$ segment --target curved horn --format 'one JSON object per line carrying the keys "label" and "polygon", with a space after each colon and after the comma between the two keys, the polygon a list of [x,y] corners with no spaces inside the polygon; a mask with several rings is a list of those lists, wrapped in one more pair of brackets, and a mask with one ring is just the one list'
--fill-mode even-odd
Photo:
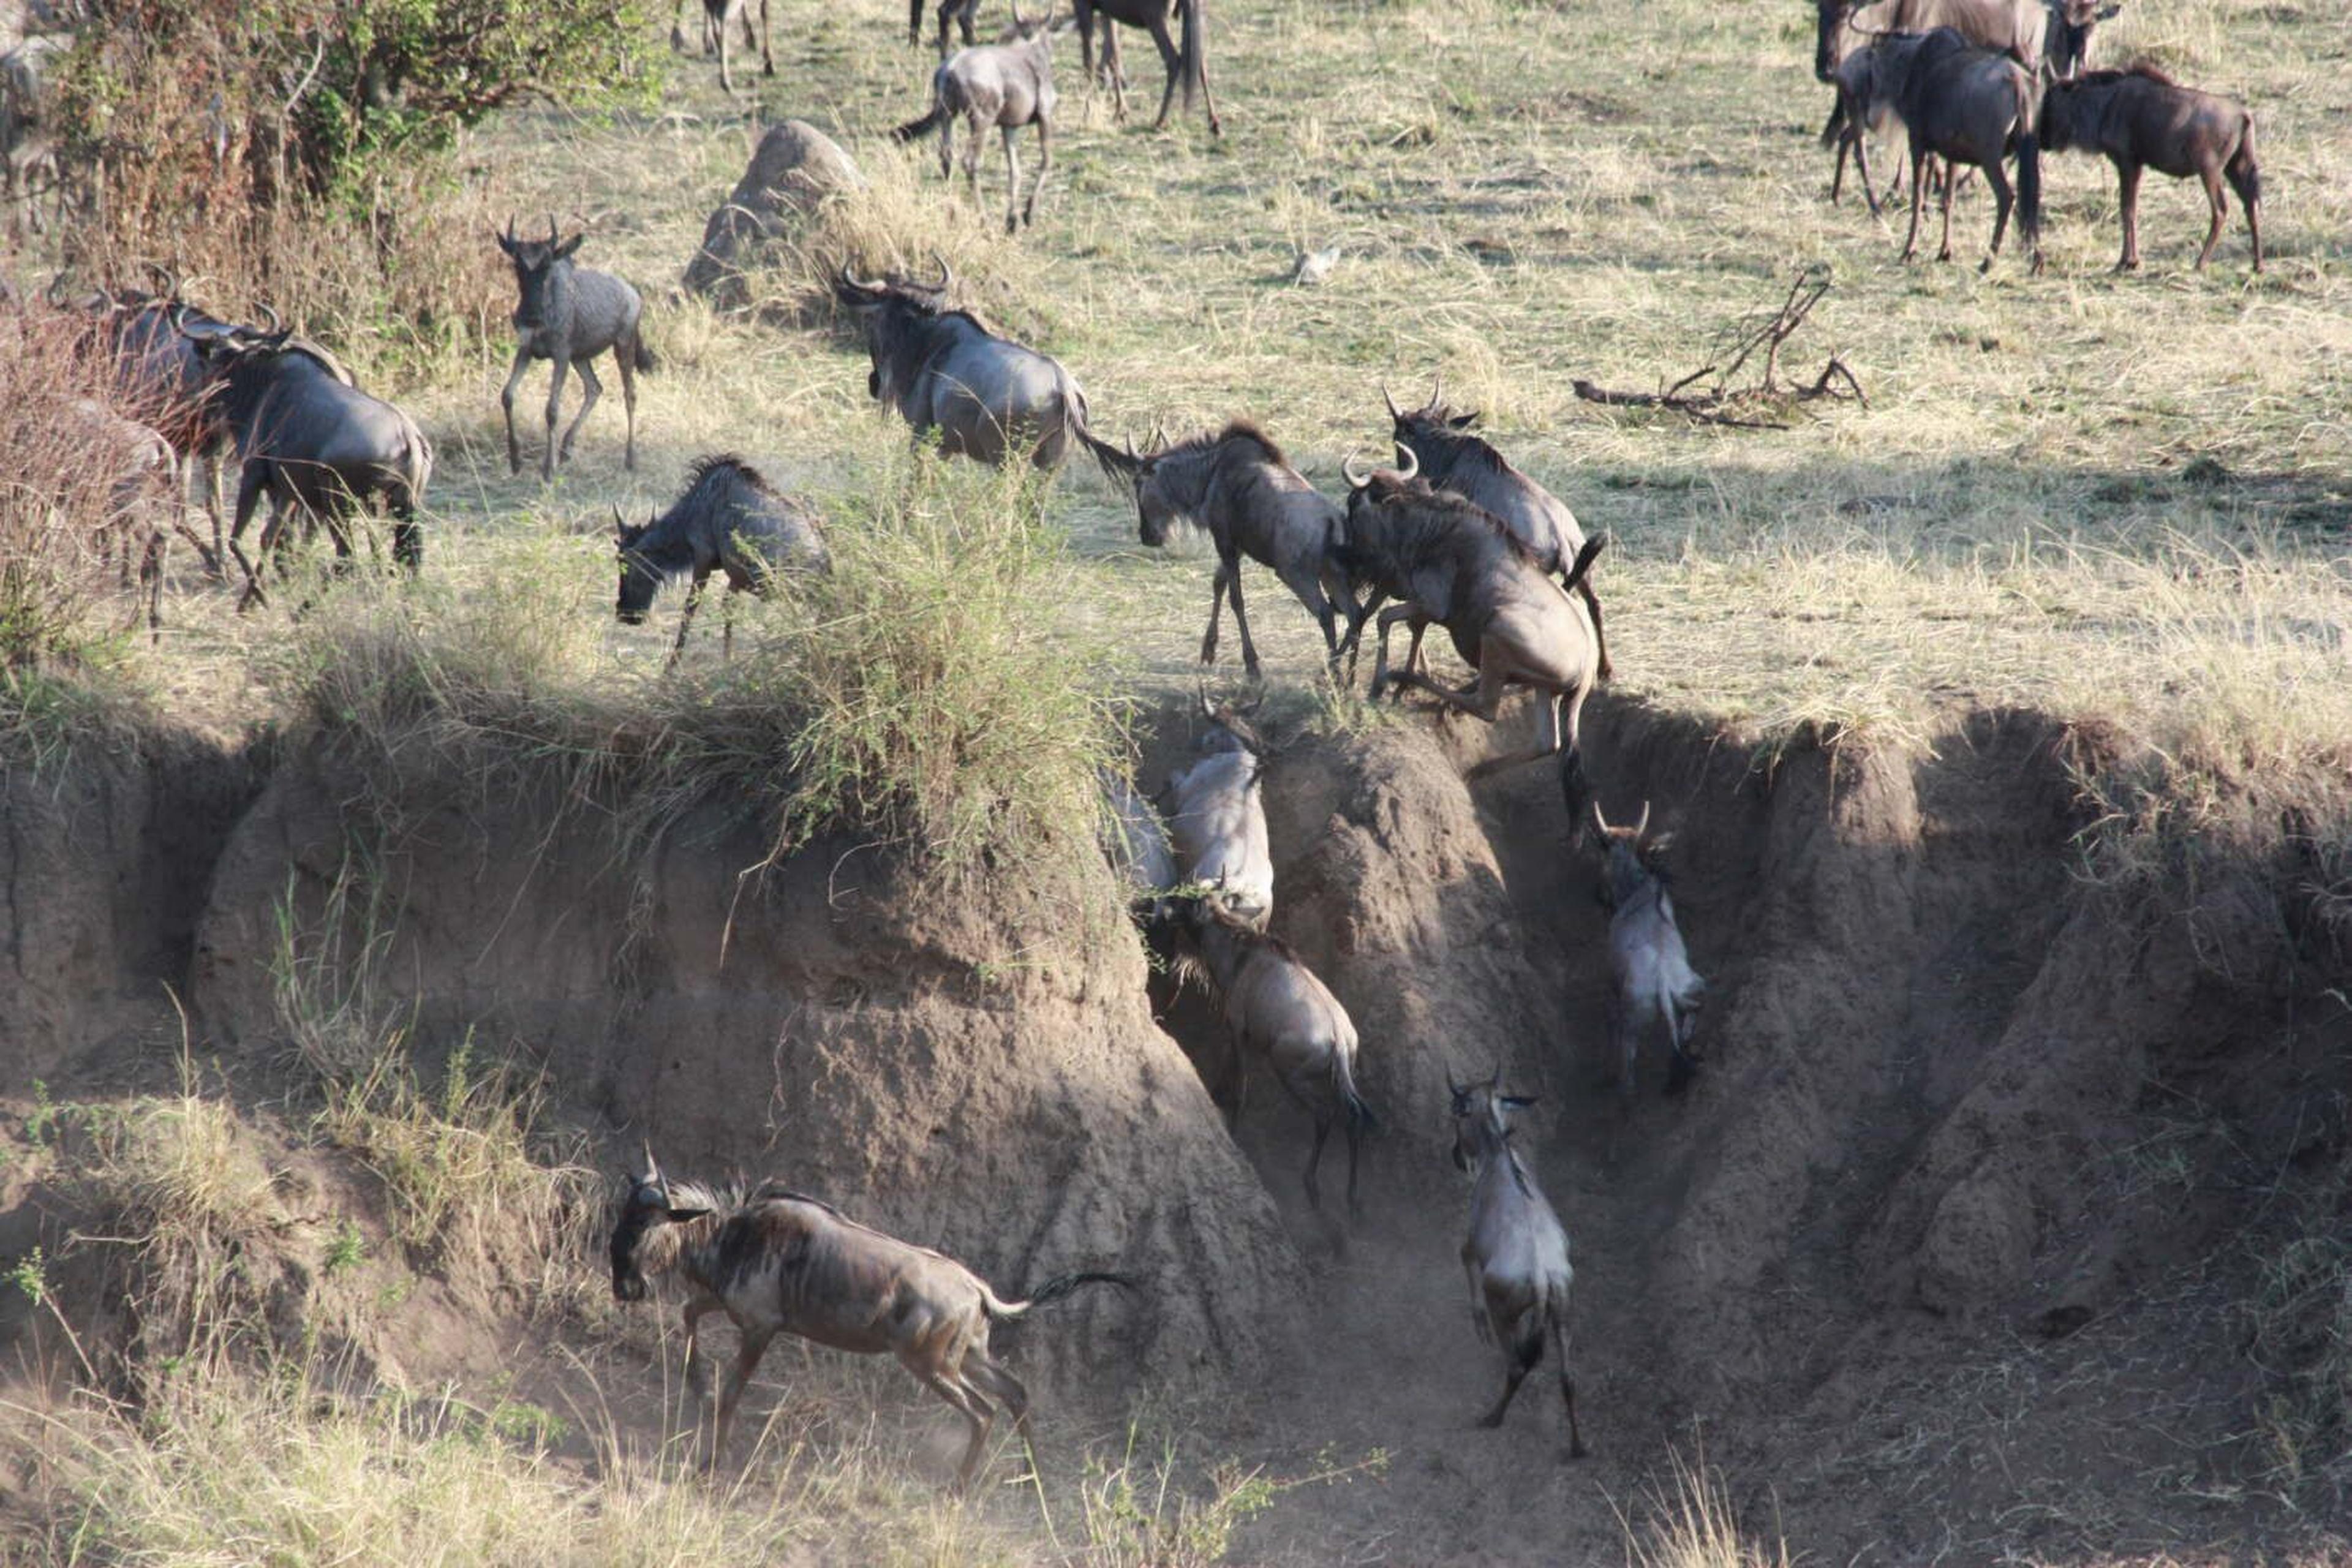
{"label": "curved horn", "polygon": [[1205,677],[1196,680],[1196,696],[1202,718],[1209,722],[1218,722],[1218,715],[1209,698]]}
{"label": "curved horn", "polygon": [[257,301],[257,308],[268,318],[269,324],[265,335],[276,337],[284,331],[284,328],[281,319],[272,307],[265,301]]}
{"label": "curved horn", "polygon": [[841,266],[839,271],[840,279],[851,288],[866,293],[878,293],[884,291],[887,286],[883,281],[862,279],[854,275],[845,260]]}
{"label": "curved horn", "polygon": [[1420,466],[1417,453],[1399,443],[1397,448],[1405,460],[1405,465],[1395,470],[1400,481],[1411,480],[1418,474]]}
{"label": "curved horn", "polygon": [[1650,820],[1651,811],[1651,802],[1645,798],[1634,829],[1634,836],[1638,839],[1645,833]]}
{"label": "curved horn", "polygon": [[614,528],[614,535],[616,542],[625,538],[627,525],[616,503],[610,503]]}
{"label": "curved horn", "polygon": [[1441,403],[1442,390],[1442,373],[1433,373],[1432,391],[1429,401],[1432,407],[1439,406]]}
{"label": "curved horn", "polygon": [[510,243],[516,241],[516,217],[511,212],[505,231],[505,238]]}
{"label": "curved horn", "polygon": [[1610,827],[1599,799],[1595,797],[1591,804],[1591,816],[1597,827],[1604,837],[1610,832]]}
{"label": "curved horn", "polygon": [[552,245],[560,242],[560,229],[554,215],[551,211],[549,215],[550,229],[550,238],[549,243]]}
{"label": "curved horn", "polygon": [[940,272],[940,281],[933,287],[944,295],[952,289],[954,279],[951,269],[942,255],[934,249],[933,258]]}
{"label": "curved horn", "polygon": [[142,258],[141,265],[153,276],[161,285],[165,298],[176,300],[179,296],[181,285],[179,279],[165,267],[151,259]]}
{"label": "curved horn", "polygon": [[1343,475],[1351,489],[1363,489],[1370,482],[1371,476],[1370,470],[1360,475],[1354,467],[1355,455],[1351,452],[1344,457],[1340,465]]}
{"label": "curved horn", "polygon": [[1381,395],[1392,421],[1402,421],[1403,416],[1384,381],[1381,385]]}

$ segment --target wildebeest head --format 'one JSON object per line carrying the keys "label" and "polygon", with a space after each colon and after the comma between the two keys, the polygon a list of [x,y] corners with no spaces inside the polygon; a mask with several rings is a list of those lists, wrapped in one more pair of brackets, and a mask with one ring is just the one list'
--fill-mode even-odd
{"label": "wildebeest head", "polygon": [[1600,833],[1605,857],[1603,896],[1611,908],[1622,908],[1647,883],[1665,880],[1664,856],[1673,843],[1672,832],[1649,833],[1650,802],[1644,800],[1638,820],[1630,826],[1610,825],[1597,798],[1591,805],[1592,822]]}
{"label": "wildebeest head", "polygon": [[1204,686],[1195,691],[1205,727],[1195,747],[1203,755],[1223,752],[1247,752],[1262,759],[1266,753],[1266,743],[1247,719],[1257,711],[1263,701],[1262,690],[1246,703],[1238,707],[1229,702],[1211,704]]}
{"label": "wildebeest head", "polygon": [[1362,510],[1394,496],[1417,478],[1420,470],[1420,458],[1411,448],[1399,442],[1398,448],[1402,466],[1393,470],[1369,469],[1360,474],[1356,468],[1352,456],[1342,459],[1342,473],[1350,489],[1347,509],[1349,539],[1358,538],[1357,522]]}
{"label": "wildebeest head", "polygon": [[2061,79],[2074,77],[2088,67],[2093,35],[2097,25],[2120,14],[2120,3],[2101,4],[2099,0],[2052,0],[2049,30],[2044,51],[2045,65],[2050,73]]}
{"label": "wildebeest head", "polygon": [[651,523],[633,526],[625,522],[616,506],[614,510],[614,537],[619,565],[619,583],[616,604],[616,616],[625,625],[636,626],[644,623],[666,575],[638,551],[637,546],[651,528]]}
{"label": "wildebeest head", "polygon": [[1833,72],[1838,62],[1836,47],[1839,31],[1854,5],[1854,0],[1816,0],[1817,22],[1817,42],[1814,69],[1817,80],[1828,82],[1833,79]]}
{"label": "wildebeest head", "polygon": [[548,319],[551,280],[566,271],[585,237],[584,230],[568,240],[562,240],[556,221],[551,214],[549,237],[544,240],[517,238],[511,216],[505,233],[493,235],[513,266],[520,297],[513,319],[518,327],[536,327]]}
{"label": "wildebeest head", "polygon": [[1436,454],[1452,443],[1468,436],[1481,416],[1476,410],[1456,411],[1441,401],[1441,383],[1433,380],[1429,401],[1419,409],[1401,409],[1384,384],[1381,393],[1392,420],[1392,440],[1401,453],[1412,453],[1416,468],[1432,467]]}
{"label": "wildebeest head", "polygon": [[689,1222],[711,1212],[709,1208],[675,1205],[669,1187],[648,1147],[646,1157],[646,1170],[642,1175],[624,1175],[630,1187],[621,1205],[610,1245],[614,1298],[626,1303],[644,1300],[649,1290],[642,1260],[646,1241],[667,1225]]}
{"label": "wildebeest head", "polygon": [[1509,1096],[1499,1091],[1500,1068],[1485,1082],[1465,1087],[1454,1081],[1449,1068],[1447,1084],[1451,1096],[1451,1113],[1455,1124],[1455,1139],[1450,1154],[1457,1168],[1475,1177],[1483,1163],[1511,1136],[1506,1113],[1536,1104],[1536,1097]]}
{"label": "wildebeest head", "polygon": [[884,381],[884,368],[892,363],[899,346],[941,313],[953,283],[953,273],[943,258],[934,256],[940,277],[932,283],[892,271],[877,279],[859,279],[845,262],[838,268],[833,284],[836,300],[860,316],[866,327],[872,363],[868,382],[869,395],[878,401],[887,401],[892,390]]}

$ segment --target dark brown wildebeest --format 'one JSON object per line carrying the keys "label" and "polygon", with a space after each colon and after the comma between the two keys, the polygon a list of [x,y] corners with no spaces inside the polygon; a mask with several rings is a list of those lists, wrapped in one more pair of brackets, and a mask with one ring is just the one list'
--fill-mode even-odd
{"label": "dark brown wildebeest", "polygon": [[954,279],[944,260],[939,260],[939,282],[928,283],[894,274],[878,280],[859,279],[844,265],[835,281],[835,299],[863,318],[866,327],[870,354],[869,394],[901,413],[919,442],[935,437],[941,454],[962,455],[998,468],[1023,458],[1043,470],[1059,467],[1073,438],[1086,429],[1087,405],[1084,392],[1066,369],[1047,354],[995,334],[971,311],[948,308]]}
{"label": "dark brown wildebeest", "polygon": [[662,583],[682,573],[692,574],[669,661],[676,665],[708,580],[714,571],[722,571],[729,582],[729,605],[722,613],[722,648],[731,655],[732,595],[746,591],[766,597],[782,574],[829,574],[832,563],[818,515],[806,502],[775,490],[756,468],[730,453],[698,458],[688,469],[687,489],[667,511],[647,524],[631,528],[614,509],[620,575],[615,614],[624,624],[642,624]]}
{"label": "dark brown wildebeest", "polygon": [[[1499,520],[1535,553],[1547,569],[1565,576],[1587,539],[1570,507],[1507,460],[1472,428],[1480,416],[1476,410],[1458,413],[1441,402],[1441,382],[1433,380],[1429,403],[1416,410],[1402,411],[1383,384],[1382,395],[1392,420],[1392,439],[1400,450],[1412,453],[1419,474],[1435,487],[1461,495]],[[1601,608],[1589,573],[1576,586],[1592,620],[1598,650],[1598,679],[1606,682],[1612,675]]]}
{"label": "dark brown wildebeest", "polygon": [[[941,176],[951,180],[953,128],[959,115],[967,121],[967,143],[963,163],[969,184],[977,201],[977,170],[983,131],[992,124],[1001,131],[1008,175],[1007,233],[1034,221],[1034,207],[1050,173],[1052,121],[1057,100],[1052,74],[1051,47],[1054,29],[1045,20],[1024,19],[1015,0],[1013,27],[1000,44],[963,48],[937,67],[932,79],[931,107],[925,116],[895,128],[892,138],[904,142],[938,130]],[[1024,204],[1015,146],[1017,130],[1034,124],[1039,143],[1039,168]]]}
{"label": "dark brown wildebeest", "polygon": [[[1083,68],[1088,83],[1094,79],[1093,29],[1098,14],[1104,26],[1103,65],[1112,85],[1115,116],[1125,119],[1125,82],[1119,57],[1117,23],[1148,30],[1160,53],[1166,76],[1162,100],[1152,129],[1163,126],[1180,84],[1188,110],[1197,94],[1204,100],[1212,136],[1222,135],[1221,123],[1208,83],[1205,56],[1205,0],[1075,0],[1076,26],[1080,35]],[[1168,25],[1171,13],[1179,18],[1181,46],[1170,38]]]}
{"label": "dark brown wildebeest", "polygon": [[2137,205],[2142,172],[2149,166],[2175,179],[2195,174],[2204,185],[2211,214],[2208,236],[2194,265],[2200,269],[2210,261],[2224,226],[2227,205],[2222,187],[2225,176],[2244,205],[2252,243],[2253,272],[2263,269],[2260,219],[2261,184],[2252,116],[2229,99],[2177,85],[2154,67],[2143,64],[2126,70],[2099,70],[2046,89],[2042,119],[2042,140],[2048,150],[2105,153],[2116,166],[2119,182],[2123,247],[2118,270],[2139,267]]}
{"label": "dark brown wildebeest", "polygon": [[1611,826],[1596,799],[1591,812],[1605,851],[1604,889],[1611,910],[1610,961],[1613,983],[1611,1014],[1612,1037],[1620,1060],[1620,1089],[1628,1100],[1633,1092],[1641,1030],[1663,1021],[1671,1050],[1668,1092],[1679,1092],[1696,1069],[1688,1047],[1705,984],[1689,964],[1662,859],[1673,838],[1672,833],[1649,834],[1650,806],[1645,800],[1638,822],[1628,828]]}
{"label": "dark brown wildebeest", "polygon": [[1480,1425],[1498,1428],[1526,1376],[1541,1360],[1547,1332],[1556,1343],[1573,1459],[1586,1454],[1577,1419],[1567,1322],[1572,1273],[1567,1234],[1551,1206],[1528,1174],[1512,1144],[1507,1112],[1534,1104],[1533,1098],[1502,1094],[1499,1070],[1485,1083],[1465,1089],[1447,1078],[1456,1136],[1451,1157],[1473,1180],[1470,1228],[1460,1252],[1470,1290],[1474,1325],[1481,1342],[1496,1346],[1508,1357],[1505,1389]]}
{"label": "dark brown wildebeest", "polygon": [[699,1402],[709,1384],[698,1345],[698,1321],[711,1310],[724,1310],[740,1332],[739,1355],[723,1388],[707,1467],[714,1468],[726,1449],[743,1388],[774,1335],[782,1331],[853,1353],[888,1353],[967,1420],[971,1434],[958,1471],[958,1489],[969,1489],[996,1414],[988,1398],[1002,1400],[1026,1442],[1029,1398],[1024,1384],[988,1353],[991,1321],[1012,1321],[1091,1283],[1134,1287],[1123,1275],[1074,1272],[1047,1279],[1024,1300],[1001,1300],[977,1274],[950,1258],[859,1224],[825,1203],[766,1184],[747,1195],[665,1179],[648,1149],[646,1173],[631,1178],[610,1243],[614,1294],[624,1303],[646,1299],[648,1278],[677,1270],[692,1289],[683,1309],[688,1385]]}
{"label": "dark brown wildebeest", "polygon": [[[1998,202],[1996,222],[1981,270],[1990,270],[2015,208],[2021,237],[2038,270],[2041,189],[2040,150],[2034,129],[2040,105],[2036,79],[2010,56],[1971,45],[1954,29],[1942,26],[1931,32],[1885,37],[1849,58],[1843,70],[1866,117],[1874,117],[1883,104],[1903,121],[1908,138],[1912,183],[1909,227],[1903,259],[1915,257],[1924,187],[1920,182],[1925,162],[1932,153],[1948,164],[1941,199],[1943,232],[1937,260],[1950,260],[1950,207],[1960,165],[1981,167]],[[2014,193],[2003,164],[2013,152],[2019,167]]]}
{"label": "dark brown wildebeest", "polygon": [[1201,647],[1201,662],[1213,663],[1223,603],[1230,596],[1240,633],[1246,671],[1254,679],[1262,673],[1244,608],[1242,562],[1244,557],[1264,563],[1315,615],[1326,641],[1329,668],[1337,679],[1343,633],[1353,629],[1360,614],[1342,558],[1343,512],[1294,468],[1270,437],[1248,421],[1235,420],[1218,432],[1202,434],[1146,456],[1087,437],[1088,446],[1108,476],[1129,487],[1138,501],[1140,542],[1154,548],[1165,545],[1172,521],[1187,520],[1208,531],[1218,554],[1211,616]]}
{"label": "dark brown wildebeest", "polygon": [[[1381,592],[1402,601],[1378,616],[1381,642],[1370,689],[1375,699],[1390,681],[1427,690],[1450,706],[1492,723],[1508,686],[1530,687],[1543,698],[1543,723],[1535,746],[1479,763],[1470,776],[1560,752],[1562,790],[1573,832],[1581,832],[1586,796],[1578,738],[1581,707],[1596,683],[1599,643],[1588,614],[1570,595],[1605,543],[1605,537],[1588,541],[1571,565],[1564,587],[1502,522],[1466,500],[1414,478],[1415,468],[1358,476],[1350,461],[1342,465],[1351,487],[1347,516],[1348,548],[1353,568]],[[1411,621],[1415,645],[1429,624],[1443,625],[1477,679],[1459,689],[1442,686],[1413,667],[1391,674],[1387,638],[1399,620]]]}
{"label": "dark brown wildebeest", "polygon": [[1342,1005],[1286,943],[1251,927],[1213,899],[1198,897],[1169,900],[1216,992],[1228,1041],[1228,1127],[1237,1126],[1244,1100],[1250,1055],[1261,1056],[1289,1096],[1313,1116],[1314,1138],[1302,1181],[1311,1206],[1319,1210],[1318,1163],[1333,1123],[1344,1120],[1349,1152],[1348,1203],[1351,1214],[1358,1210],[1358,1176],[1361,1140],[1378,1122],[1356,1089],[1354,1070],[1359,1047],[1358,1033]]}

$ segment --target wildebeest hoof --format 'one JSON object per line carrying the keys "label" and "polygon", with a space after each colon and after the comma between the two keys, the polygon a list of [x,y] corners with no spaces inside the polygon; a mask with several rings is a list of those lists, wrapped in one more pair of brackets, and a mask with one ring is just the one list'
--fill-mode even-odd
{"label": "wildebeest hoof", "polygon": [[1989,255],[1980,261],[1979,271],[1982,274],[1989,274],[1994,258]]}
{"label": "wildebeest hoof", "polygon": [[674,51],[683,53],[688,49],[688,41],[682,26],[674,26],[671,31],[669,41],[670,47]]}

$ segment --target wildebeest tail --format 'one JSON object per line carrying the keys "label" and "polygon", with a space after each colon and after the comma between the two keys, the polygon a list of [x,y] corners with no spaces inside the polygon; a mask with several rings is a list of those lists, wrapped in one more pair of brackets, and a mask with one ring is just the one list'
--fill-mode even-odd
{"label": "wildebeest tail", "polygon": [[641,333],[635,337],[634,352],[634,367],[639,372],[653,373],[658,369],[659,362]]}
{"label": "wildebeest tail", "polygon": [[894,141],[904,142],[918,139],[934,131],[945,117],[946,113],[935,89],[932,105],[929,112],[919,119],[899,125],[890,132]]}
{"label": "wildebeest tail", "polygon": [[2042,184],[2040,146],[2028,121],[2028,129],[2021,131],[2016,139],[2016,154],[2018,163],[2017,202],[2021,237],[2029,248],[2038,248],[2041,222]]}
{"label": "wildebeest tail", "polygon": [[1180,77],[1184,107],[1188,110],[1192,107],[1202,80],[1205,46],[1205,0],[1179,0],[1181,32],[1180,55]]}
{"label": "wildebeest tail", "polygon": [[1563,574],[1562,584],[1564,591],[1572,593],[1578,591],[1592,563],[1607,544],[1609,536],[1605,533],[1597,533],[1587,541],[1579,552],[1569,570]]}
{"label": "wildebeest tail", "polygon": [[1131,1292],[1139,1289],[1131,1279],[1118,1273],[1099,1271],[1076,1271],[1050,1278],[1034,1288],[1024,1300],[1011,1302],[1001,1301],[984,1290],[984,1300],[992,1315],[1003,1319],[1017,1319],[1034,1309],[1057,1301],[1089,1285],[1111,1285]]}
{"label": "wildebeest tail", "polygon": [[2255,145],[2255,128],[2252,115],[2249,112],[2242,116],[2241,133],[2237,149],[2225,166],[2225,173],[2245,205],[2250,208],[2259,204],[2262,196],[2262,184]]}
{"label": "wildebeest tail", "polygon": [[401,489],[390,509],[394,516],[393,546],[394,560],[413,573],[421,571],[424,551],[423,527],[415,518],[415,510],[423,500],[429,482],[433,463],[432,448],[415,421],[404,411],[395,409],[401,421],[404,438],[399,479]]}
{"label": "wildebeest tail", "polygon": [[1334,1086],[1343,1110],[1353,1128],[1365,1132],[1378,1131],[1380,1125],[1378,1119],[1360,1093],[1354,1082],[1351,1064],[1346,1053],[1335,1050],[1333,1054],[1333,1073]]}
{"label": "wildebeest tail", "polygon": [[1845,128],[1847,114],[1844,93],[1841,89],[1834,97],[1832,110],[1819,138],[1819,144],[1824,149],[1835,146]]}

